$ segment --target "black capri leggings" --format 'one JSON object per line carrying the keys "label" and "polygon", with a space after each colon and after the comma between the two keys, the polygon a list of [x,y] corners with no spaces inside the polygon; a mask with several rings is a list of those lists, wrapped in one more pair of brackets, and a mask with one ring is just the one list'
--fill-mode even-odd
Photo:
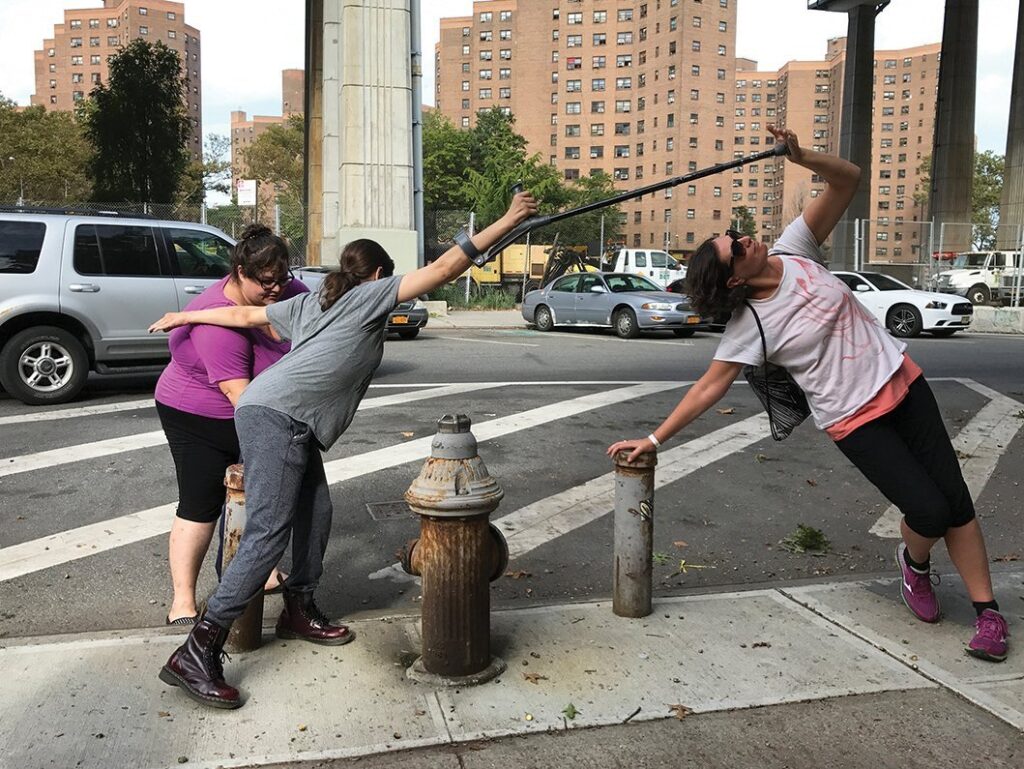
{"label": "black capri leggings", "polygon": [[836,444],[853,463],[903,514],[910,529],[923,537],[941,538],[948,528],[965,525],[975,518],[974,505],[933,394],[924,377],[920,376],[911,384],[907,395],[896,409],[862,426]]}
{"label": "black capri leggings", "polygon": [[233,419],[216,419],[184,412],[157,402],[156,407],[175,465],[179,497],[176,515],[180,518],[199,523],[214,523],[219,518],[225,499],[224,476],[228,466],[240,461],[240,449]]}

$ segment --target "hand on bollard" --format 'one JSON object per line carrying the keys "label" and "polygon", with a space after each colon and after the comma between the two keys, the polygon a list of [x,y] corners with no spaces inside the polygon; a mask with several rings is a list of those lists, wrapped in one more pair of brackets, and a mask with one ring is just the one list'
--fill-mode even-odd
{"label": "hand on bollard", "polygon": [[651,439],[648,437],[643,439],[624,440],[618,441],[610,445],[606,451],[607,456],[612,457],[619,451],[629,451],[628,461],[633,462],[642,454],[656,452],[658,448]]}

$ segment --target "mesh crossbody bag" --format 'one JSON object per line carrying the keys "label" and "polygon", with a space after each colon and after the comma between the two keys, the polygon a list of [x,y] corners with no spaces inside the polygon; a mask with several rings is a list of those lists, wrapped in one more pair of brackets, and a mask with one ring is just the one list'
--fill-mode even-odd
{"label": "mesh crossbody bag", "polygon": [[786,369],[768,361],[766,341],[761,321],[750,302],[745,303],[752,313],[760,334],[765,361],[761,366],[745,366],[744,375],[753,391],[764,407],[768,415],[772,436],[777,442],[787,438],[795,428],[809,416],[810,411],[805,394]]}

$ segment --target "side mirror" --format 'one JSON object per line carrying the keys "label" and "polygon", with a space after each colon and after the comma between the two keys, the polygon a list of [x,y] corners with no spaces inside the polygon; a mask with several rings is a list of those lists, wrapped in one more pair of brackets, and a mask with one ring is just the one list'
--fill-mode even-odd
{"label": "side mirror", "polygon": [[863,283],[859,283],[855,288],[855,292],[867,292],[871,291],[871,287]]}
{"label": "side mirror", "polygon": [[607,289],[603,285],[598,283],[593,285],[589,289],[590,293],[601,294],[606,293]]}
{"label": "side mirror", "polygon": [[682,269],[682,266],[677,262],[670,264],[669,269],[673,271],[678,271]]}

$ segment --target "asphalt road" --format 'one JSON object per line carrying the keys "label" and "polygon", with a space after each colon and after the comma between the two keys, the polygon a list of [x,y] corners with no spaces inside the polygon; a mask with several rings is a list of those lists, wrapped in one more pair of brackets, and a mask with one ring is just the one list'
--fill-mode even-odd
{"label": "asphalt road", "polygon": [[[417,606],[418,585],[394,569],[395,551],[418,532],[418,522],[405,512],[367,506],[398,502],[419,470],[438,417],[447,412],[467,412],[481,437],[480,454],[506,494],[493,519],[515,544],[508,574],[493,584],[495,606],[601,599],[611,593],[612,501],[601,485],[613,468],[603,452],[611,441],[648,434],[708,364],[719,337],[702,333],[689,340],[653,336],[626,341],[598,332],[426,331],[415,341],[389,341],[377,378],[348,433],[324,458],[342,481],[331,486],[336,518],[318,603],[332,616],[407,611]],[[93,380],[80,401],[53,409],[32,409],[0,395],[0,638],[162,625],[169,599],[165,535],[176,498],[172,464],[150,399],[155,377]],[[889,574],[895,540],[871,532],[889,505],[824,437],[807,424],[782,444],[767,437],[756,401],[745,385],[737,385],[718,406],[662,449],[655,506],[655,588],[659,594],[765,583]],[[1024,338],[960,334],[950,339],[916,338],[909,351],[929,377],[951,434],[958,436],[993,560],[1006,561],[1024,553],[1024,514],[1019,503],[1024,464],[1020,428],[1024,422]],[[779,544],[802,523],[820,529],[832,544],[824,556],[790,553]],[[552,524],[537,525],[535,513],[562,510]],[[50,415],[88,407],[99,412],[55,419]],[[208,560],[200,589],[211,590],[214,575]],[[934,562],[940,571],[951,568],[940,546]]]}

